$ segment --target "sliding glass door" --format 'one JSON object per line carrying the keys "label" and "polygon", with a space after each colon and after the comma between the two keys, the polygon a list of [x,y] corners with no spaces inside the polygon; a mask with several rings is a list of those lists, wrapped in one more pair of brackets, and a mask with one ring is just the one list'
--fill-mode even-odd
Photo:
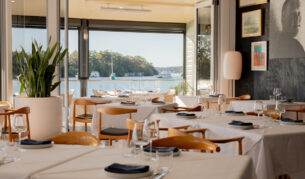
{"label": "sliding glass door", "polygon": [[217,17],[216,19],[217,13],[217,5],[213,3],[217,2],[210,0],[196,5],[196,38],[196,95],[204,95],[208,94],[212,91],[217,89],[216,82],[216,72],[217,62],[216,58],[217,52]]}

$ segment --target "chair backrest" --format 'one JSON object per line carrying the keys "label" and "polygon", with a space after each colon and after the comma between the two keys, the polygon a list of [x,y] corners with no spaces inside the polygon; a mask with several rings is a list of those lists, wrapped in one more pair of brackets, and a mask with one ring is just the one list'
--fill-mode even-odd
{"label": "chair backrest", "polygon": [[246,95],[242,95],[237,98],[240,100],[251,100],[252,98],[250,94],[244,94]]}
{"label": "chair backrest", "polygon": [[169,95],[175,95],[176,91],[175,89],[170,89],[164,94]]}
{"label": "chair backrest", "polygon": [[266,110],[262,113],[266,116],[271,117],[274,119],[280,119],[280,114],[274,110]]}
{"label": "chair backrest", "polygon": [[176,136],[158,139],[152,141],[152,145],[158,147],[176,147],[180,149],[193,149],[204,150],[208,150],[211,152],[218,152],[220,151],[220,147],[213,143],[207,140],[189,135],[187,136]]}
{"label": "chair backrest", "polygon": [[68,133],[63,133],[58,135],[51,138],[49,139],[53,141],[54,141],[55,144],[62,144],[79,145],[96,146],[100,145],[100,141],[93,135],[87,132],[66,132]]}
{"label": "chair backrest", "polygon": [[76,105],[80,105],[84,106],[84,114],[87,114],[87,106],[90,105],[95,105],[98,103],[89,100],[87,99],[77,99],[74,101],[73,112],[73,117],[77,116],[76,115]]}
{"label": "chair backrest", "polygon": [[107,108],[100,108],[96,110],[102,114],[113,115],[118,115],[135,113],[137,112],[137,109],[121,108],[116,108],[111,107]]}
{"label": "chair backrest", "polygon": [[6,105],[10,107],[8,108],[12,108],[13,106],[10,102],[6,101],[0,101],[1,106],[2,105]]}

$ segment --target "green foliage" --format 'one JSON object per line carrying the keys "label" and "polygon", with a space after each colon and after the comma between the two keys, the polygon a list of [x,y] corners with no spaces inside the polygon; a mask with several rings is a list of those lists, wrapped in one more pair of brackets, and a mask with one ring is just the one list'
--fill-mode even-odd
{"label": "green foliage", "polygon": [[199,69],[200,69],[199,74],[199,78],[202,79],[210,79],[211,61],[211,41],[208,36],[199,36],[198,47],[198,51]]}
{"label": "green foliage", "polygon": [[19,74],[17,77],[20,83],[20,94],[25,90],[28,97],[50,97],[51,93],[60,83],[60,81],[56,82],[57,83],[52,84],[55,75],[54,75],[56,67],[63,59],[66,53],[67,53],[67,49],[63,50],[61,46],[60,48],[58,41],[50,49],[50,40],[48,47],[44,52],[41,45],[38,45],[37,41],[32,42],[32,50],[31,54],[27,54],[23,47],[20,53],[17,52],[17,63]]}
{"label": "green foliage", "polygon": [[182,93],[184,95],[186,95],[188,91],[188,89],[192,89],[190,90],[193,91],[193,88],[185,81],[187,80],[183,80],[181,83],[176,86],[172,87],[171,88],[171,89],[175,89],[176,90],[176,94],[175,95],[177,96],[181,94]]}

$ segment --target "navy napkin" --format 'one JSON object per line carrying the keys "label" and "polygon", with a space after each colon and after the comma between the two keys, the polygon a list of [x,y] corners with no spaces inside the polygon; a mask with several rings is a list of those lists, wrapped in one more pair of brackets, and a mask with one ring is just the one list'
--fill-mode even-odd
{"label": "navy napkin", "polygon": [[166,104],[165,103],[164,101],[152,101],[152,103],[162,104]]}
{"label": "navy napkin", "polygon": [[102,96],[98,96],[92,95],[89,97],[98,98],[102,98]]}
{"label": "navy napkin", "polygon": [[177,113],[176,116],[195,116],[195,114],[193,113]]}
{"label": "navy napkin", "polygon": [[291,103],[293,102],[293,99],[287,99],[284,101],[282,102]]}
{"label": "navy napkin", "polygon": [[126,95],[122,94],[124,95],[120,95],[117,97],[129,97],[129,95]]}
{"label": "navy napkin", "polygon": [[303,120],[295,120],[287,118],[282,118],[281,121],[286,122],[300,123],[303,123]]}
{"label": "navy napkin", "polygon": [[240,111],[225,111],[225,113],[232,114],[244,114],[244,112]]}
{"label": "navy napkin", "polygon": [[229,123],[229,125],[242,126],[253,126],[253,123],[249,122],[244,122],[240,121],[232,120],[233,121]]}
{"label": "navy napkin", "polygon": [[114,173],[127,174],[131,174],[144,173],[149,171],[149,166],[147,165],[125,165],[117,163],[113,163],[105,168],[104,170],[108,172]]}
{"label": "navy napkin", "polygon": [[178,152],[179,150],[178,148],[174,147],[154,147],[150,148],[150,146],[148,146],[144,148],[145,153],[146,152],[149,152],[156,153],[156,151],[161,152]]}
{"label": "navy napkin", "polygon": [[209,95],[209,97],[218,97],[222,94],[216,94],[214,95]]}
{"label": "navy napkin", "polygon": [[21,140],[21,145],[43,145],[50,144],[53,142],[50,140],[39,141],[28,139],[23,139],[25,140]]}
{"label": "navy napkin", "polygon": [[135,105],[135,102],[121,102],[121,104],[128,104]]}
{"label": "navy napkin", "polygon": [[150,90],[147,92],[151,93],[154,91]]}

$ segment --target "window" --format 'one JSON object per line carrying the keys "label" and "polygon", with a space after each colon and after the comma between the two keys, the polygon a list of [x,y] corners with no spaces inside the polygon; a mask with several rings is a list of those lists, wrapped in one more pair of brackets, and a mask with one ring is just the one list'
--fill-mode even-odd
{"label": "window", "polygon": [[[120,90],[153,90],[157,88],[161,88],[163,92],[180,84],[183,77],[183,51],[184,35],[180,33],[151,33],[129,32],[105,31],[89,30],[89,73],[90,77],[88,83],[88,96],[92,95],[92,89],[101,89],[111,91],[115,89]],[[111,80],[111,76],[115,77],[115,80]]]}

